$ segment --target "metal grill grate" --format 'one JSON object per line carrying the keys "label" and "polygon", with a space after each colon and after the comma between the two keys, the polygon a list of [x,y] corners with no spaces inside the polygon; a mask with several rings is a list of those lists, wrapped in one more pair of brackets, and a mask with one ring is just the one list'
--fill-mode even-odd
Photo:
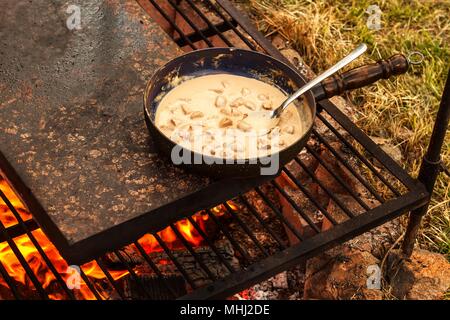
{"label": "metal grill grate", "polygon": [[[0,195],[4,203],[0,203],[0,213],[10,220],[0,219],[0,297],[23,299],[39,298],[78,299],[84,298],[103,299],[124,299],[217,298],[229,296],[292,266],[301,261],[425,203],[427,195],[422,185],[416,182],[346,117],[335,105],[327,101],[320,104],[317,126],[307,147],[291,164],[283,169],[283,180],[276,179],[217,207],[207,209],[187,219],[201,238],[200,245],[193,246],[175,223],[168,226],[175,236],[176,247],[164,241],[160,233],[151,234],[159,250],[150,250],[144,237],[121,250],[117,250],[81,267],[80,272],[85,293],[81,296],[69,288],[65,262],[50,256],[48,241],[30,216],[15,207],[5,192],[0,189]],[[280,59],[286,60],[227,0],[206,1],[180,0],[141,0],[141,4],[163,27],[184,50],[193,50],[207,46],[237,46],[264,51]],[[358,212],[349,207],[317,171],[311,170],[305,159],[314,159],[359,208]],[[303,231],[282,212],[280,200],[303,220]],[[339,220],[317,197],[318,193],[326,196],[344,214]],[[358,184],[358,190],[350,186],[330,165],[330,158]],[[15,260],[13,266],[26,274],[26,280],[18,279],[6,260],[5,252],[10,252]],[[334,227],[325,231],[310,213],[319,214]],[[30,260],[22,244],[24,240],[37,252]],[[213,233],[208,232],[201,225],[201,219],[207,221]],[[288,181],[293,188],[286,188],[282,181]],[[312,191],[308,183],[316,185],[316,192]],[[42,276],[43,267],[48,269],[47,276]],[[40,261],[41,267],[36,269],[36,260]],[[297,177],[300,169],[304,178]],[[292,196],[292,189],[300,196]],[[329,159],[322,157],[325,152]],[[337,142],[342,148],[336,148]]]}

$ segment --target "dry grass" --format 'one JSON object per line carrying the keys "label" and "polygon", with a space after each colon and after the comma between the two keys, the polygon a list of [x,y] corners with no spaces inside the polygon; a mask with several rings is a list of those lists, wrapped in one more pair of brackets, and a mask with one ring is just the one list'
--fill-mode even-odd
{"label": "dry grass", "polygon": [[[394,80],[382,81],[373,86],[350,93],[350,98],[357,107],[355,118],[358,124],[370,135],[389,139],[392,144],[400,147],[403,155],[403,164],[413,175],[417,174],[421,160],[428,142],[450,63],[450,2],[445,0],[376,1],[383,13],[381,30],[369,30],[366,24],[368,16],[366,10],[374,1],[276,0],[246,0],[257,20],[259,29],[267,34],[276,32],[285,38],[294,49],[298,50],[308,64],[317,72],[325,69],[351,50],[357,43],[364,42],[369,45],[369,50],[364,59],[368,62],[388,57],[393,54],[399,52],[407,54],[412,51],[421,51],[426,58],[421,65],[413,67],[407,75],[401,76]],[[448,176],[440,175],[429,211],[418,239],[421,246],[443,253],[450,257],[450,185]],[[450,135],[448,135],[443,148],[443,161],[450,167]],[[361,58],[356,64],[362,64]]]}

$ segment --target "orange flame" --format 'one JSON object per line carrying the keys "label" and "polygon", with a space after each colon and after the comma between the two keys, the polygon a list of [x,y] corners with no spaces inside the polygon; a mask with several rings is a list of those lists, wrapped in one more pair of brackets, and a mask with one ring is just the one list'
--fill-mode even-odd
{"label": "orange flame", "polygon": [[[25,207],[9,186],[6,181],[0,177],[0,190],[4,193],[6,197],[16,209],[21,217],[24,221],[31,219],[31,214],[27,212]],[[0,221],[5,227],[9,227],[18,223],[17,220],[4,201],[0,197]]]}
{"label": "orange flame", "polygon": [[[29,237],[25,234],[15,238],[14,241],[20,251],[44,289],[49,287],[56,279],[54,275],[48,267]],[[33,287],[19,261],[6,241],[0,244],[0,261],[3,265],[10,276],[18,282],[30,287]],[[61,256],[56,248],[40,229],[31,232],[64,281],[67,281],[71,274],[68,271],[68,264]],[[192,224],[188,219],[178,221],[174,224],[175,228],[179,231],[189,244],[193,246],[198,246],[202,245],[204,240]],[[0,178],[0,188],[13,205],[18,211],[23,220],[28,220],[32,217],[20,200],[14,193],[5,181]],[[170,226],[157,233],[170,249],[175,249],[183,246],[176,234]],[[84,264],[81,268],[88,278],[103,279],[107,277],[95,261]],[[7,227],[17,224],[17,220],[4,202],[0,198],[0,222]],[[163,251],[158,242],[152,235],[147,234],[138,241],[147,253]],[[80,279],[80,291],[82,298],[90,300],[95,299],[94,295],[90,290],[84,281]],[[205,223],[209,217],[203,213],[198,213],[191,218],[198,224],[198,227],[205,231]],[[129,273],[127,270],[108,270],[114,280],[117,280],[125,276]],[[225,208],[221,205],[210,210],[216,215],[220,216],[224,214]],[[60,293],[49,294],[50,299],[63,299],[64,295]],[[237,206],[229,200],[228,204],[233,210],[237,210]],[[8,287],[2,278],[0,276],[0,285]]]}

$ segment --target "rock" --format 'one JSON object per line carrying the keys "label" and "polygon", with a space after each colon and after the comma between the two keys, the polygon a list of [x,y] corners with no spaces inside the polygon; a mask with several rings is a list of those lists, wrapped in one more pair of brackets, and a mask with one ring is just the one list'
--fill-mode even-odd
{"label": "rock", "polygon": [[287,273],[286,271],[279,274],[278,274],[270,279],[272,283],[274,288],[283,289],[288,289],[289,287]]}
{"label": "rock", "polygon": [[[311,179],[307,172],[294,160],[285,165],[285,167],[298,181],[299,181],[303,184],[311,180]],[[318,163],[317,159],[310,154],[305,152],[301,152],[298,156],[302,163],[312,172],[313,172],[317,169]],[[284,186],[288,185],[292,188],[296,189],[298,188],[292,180],[283,172],[281,176],[284,181],[279,182]]]}
{"label": "rock", "polygon": [[[370,138],[386,153],[395,161],[400,163],[402,160],[403,156],[401,150],[399,146],[395,146],[391,144],[389,139],[384,138],[380,137],[372,136]],[[378,162],[375,158],[375,164],[378,166],[383,166]]]}
{"label": "rock", "polygon": [[343,98],[340,96],[335,96],[331,98],[330,97],[330,101],[341,111],[345,113],[350,112],[352,111],[351,107],[350,107],[348,102]]}
{"label": "rock", "polygon": [[357,249],[366,251],[370,253],[378,259],[382,259],[387,251],[398,238],[401,234],[402,227],[401,227],[399,219],[395,219],[388,222],[367,232],[356,237],[346,242],[346,245]]}
{"label": "rock", "polygon": [[[339,162],[337,160],[330,150],[324,147],[323,148],[320,154],[321,159],[326,162],[331,171],[335,174],[340,177],[343,181],[349,188],[354,190],[357,194],[361,194],[361,185],[351,173]],[[341,183],[338,182],[333,176],[328,169],[321,165],[319,165],[316,170],[315,173],[317,177],[324,185],[328,190],[336,194],[342,194],[344,195],[348,193]],[[338,142],[334,142],[330,144],[334,150],[338,153],[342,154],[342,145]],[[325,192],[320,190],[318,191]]]}
{"label": "rock", "polygon": [[303,59],[299,53],[295,50],[290,47],[289,41],[286,41],[284,37],[279,34],[274,35],[271,40],[271,41],[274,46],[287,58],[292,65],[296,67],[297,71],[299,72],[308,79],[311,79],[315,77],[315,74],[308,65],[305,64]]}
{"label": "rock", "polygon": [[394,160],[399,163],[401,162],[402,158],[403,158],[402,153],[399,147],[388,144],[382,144],[384,145],[380,145],[381,149],[385,152]]}
{"label": "rock", "polygon": [[279,51],[289,60],[290,63],[300,70],[303,69],[305,64],[304,63],[302,58],[299,53],[296,50],[289,48]]}
{"label": "rock", "polygon": [[271,39],[273,45],[279,50],[285,49],[286,47],[286,41],[284,37],[278,34],[277,33],[274,37],[273,35],[272,41]]}
{"label": "rock", "polygon": [[394,251],[388,256],[387,263],[387,274],[392,290],[392,294],[400,299],[421,300],[430,300],[443,299],[445,293],[450,287],[450,264],[443,255],[423,250],[415,249],[410,259],[405,259],[402,255],[400,251]]}
{"label": "rock", "polygon": [[[332,200],[331,199],[327,207],[327,211],[335,221],[339,224],[349,219],[347,215],[341,208],[337,203]],[[346,208],[356,216],[365,211],[353,197],[344,195],[339,195],[339,199]],[[325,217],[322,223],[322,231],[324,231],[334,226],[333,225],[330,220]]]}
{"label": "rock", "polygon": [[383,295],[381,289],[369,289],[367,285],[370,270],[369,267],[376,268],[379,264],[379,260],[368,252],[363,251],[343,245],[328,251],[318,256],[308,260],[306,268],[306,277],[304,289],[304,299],[382,299]]}

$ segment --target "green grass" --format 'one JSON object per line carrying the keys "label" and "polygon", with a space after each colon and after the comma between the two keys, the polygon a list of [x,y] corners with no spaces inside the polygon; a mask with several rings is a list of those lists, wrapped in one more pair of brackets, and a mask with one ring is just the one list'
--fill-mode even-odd
{"label": "green grass", "polygon": [[[427,146],[450,64],[450,1],[395,0],[374,2],[370,0],[357,1],[293,0],[245,0],[256,19],[259,29],[266,33],[277,33],[289,41],[290,45],[300,53],[306,62],[315,72],[319,72],[330,66],[359,43],[365,41],[370,47],[364,59],[359,59],[356,65],[388,57],[396,53],[408,54],[413,51],[419,51],[426,57],[421,65],[413,66],[409,72],[392,80],[380,81],[369,88],[359,89],[351,93],[350,97],[357,109],[354,120],[370,135],[389,139],[392,144],[400,147],[403,155],[403,165],[412,175],[417,175],[421,160]],[[450,256],[450,178],[442,174],[438,180],[428,214],[424,220],[418,240],[421,247],[427,248]],[[370,30],[366,25],[368,16],[366,12],[367,6],[377,3],[382,11],[381,22],[381,30]],[[450,135],[448,135],[443,146],[443,162],[450,167]]]}

